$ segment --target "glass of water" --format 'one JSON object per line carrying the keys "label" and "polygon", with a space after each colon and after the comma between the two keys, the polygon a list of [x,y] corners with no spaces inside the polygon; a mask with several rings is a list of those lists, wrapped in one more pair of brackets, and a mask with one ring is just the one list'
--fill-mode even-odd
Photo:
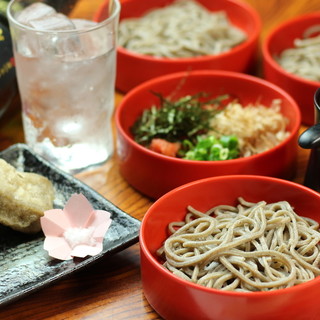
{"label": "glass of water", "polygon": [[120,4],[118,0],[110,0],[107,18],[103,21],[97,22],[78,18],[79,1],[49,1],[43,2],[28,0],[12,0],[9,5],[7,11],[13,43],[16,68],[20,95],[22,103],[22,113],[25,141],[34,151],[58,167],[72,174],[105,163],[113,153],[113,141],[111,119],[114,108],[115,74],[116,70],[116,43]]}

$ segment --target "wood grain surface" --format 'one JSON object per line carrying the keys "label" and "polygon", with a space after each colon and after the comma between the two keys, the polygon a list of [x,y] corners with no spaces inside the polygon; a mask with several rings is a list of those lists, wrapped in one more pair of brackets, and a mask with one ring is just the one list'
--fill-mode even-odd
{"label": "wood grain surface", "polygon": [[[104,259],[84,270],[76,273],[20,300],[0,309],[0,319],[24,319],[28,320],[43,319],[90,319],[94,320],[111,319],[161,319],[148,303],[143,294],[140,273],[139,243],[125,250]],[[115,156],[102,167],[94,171],[79,174],[78,177],[92,187],[127,213],[141,220],[152,202],[131,188],[119,174],[117,161]],[[271,29],[281,22],[295,16],[312,11],[320,10],[320,0],[244,0],[258,11],[262,19],[263,27],[260,39],[260,44]],[[20,102],[17,98],[4,117],[0,121],[0,151],[15,143],[24,141],[20,113]],[[299,149],[298,164],[294,181],[302,184],[309,154],[307,150]],[[84,0],[78,8],[84,18],[89,17],[97,10],[102,1],[98,0]],[[116,106],[123,97],[117,93],[115,102]],[[301,131],[306,128],[302,127]]]}

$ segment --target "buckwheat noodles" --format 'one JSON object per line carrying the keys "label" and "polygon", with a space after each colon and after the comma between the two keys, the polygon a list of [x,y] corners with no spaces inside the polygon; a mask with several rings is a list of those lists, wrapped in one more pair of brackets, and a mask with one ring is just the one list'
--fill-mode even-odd
{"label": "buckwheat noodles", "polygon": [[302,38],[298,38],[294,40],[294,47],[282,51],[279,57],[276,57],[276,59],[281,66],[287,71],[300,77],[314,81],[320,81],[320,57],[319,53],[320,49],[320,35],[312,36],[314,34],[319,33],[320,29],[320,25],[314,25],[306,30]]}
{"label": "buckwheat noodles", "polygon": [[172,58],[200,56],[205,55],[216,55],[228,51],[235,46],[243,42],[248,37],[244,32],[230,23],[228,17],[224,11],[213,12],[209,11],[204,7],[195,1],[187,0],[179,0],[165,7],[155,9],[138,18],[131,18],[123,19],[119,25],[119,35],[118,37],[119,45],[131,51],[147,55]]}
{"label": "buckwheat noodles", "polygon": [[233,291],[267,291],[290,287],[313,279],[320,274],[319,264],[320,258],[319,244],[320,236],[318,223],[311,219],[298,216],[288,202],[284,201],[269,204],[264,201],[256,203],[250,203],[239,197],[237,207],[222,205],[215,207],[204,213],[189,206],[184,222],[174,222],[169,225],[170,236],[157,252],[165,261],[163,266],[179,277],[210,288]]}

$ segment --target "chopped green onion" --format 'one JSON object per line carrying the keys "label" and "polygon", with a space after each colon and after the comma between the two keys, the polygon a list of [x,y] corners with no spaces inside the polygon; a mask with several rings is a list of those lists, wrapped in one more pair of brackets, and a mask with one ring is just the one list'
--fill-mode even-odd
{"label": "chopped green onion", "polygon": [[237,137],[233,136],[223,136],[219,139],[213,136],[209,136],[207,137],[202,137],[198,138],[198,143],[194,146],[190,145],[190,143],[186,144],[184,141],[184,146],[190,147],[190,150],[186,152],[183,158],[190,160],[199,160],[208,161],[225,160],[237,158],[239,155],[238,145],[238,141]]}

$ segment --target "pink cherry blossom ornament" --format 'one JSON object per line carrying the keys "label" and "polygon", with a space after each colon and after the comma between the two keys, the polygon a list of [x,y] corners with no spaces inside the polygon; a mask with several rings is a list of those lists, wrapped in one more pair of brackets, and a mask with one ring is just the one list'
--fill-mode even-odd
{"label": "pink cherry blossom ornament", "polygon": [[44,249],[48,251],[49,255],[60,260],[68,260],[74,257],[79,257],[83,258],[87,256],[93,256],[99,254],[103,248],[103,239],[112,221],[109,212],[102,210],[94,210],[90,203],[84,195],[80,194],[73,194],[67,202],[64,209],[53,209],[44,212],[44,216],[40,220],[42,229],[46,237],[44,243]]}

